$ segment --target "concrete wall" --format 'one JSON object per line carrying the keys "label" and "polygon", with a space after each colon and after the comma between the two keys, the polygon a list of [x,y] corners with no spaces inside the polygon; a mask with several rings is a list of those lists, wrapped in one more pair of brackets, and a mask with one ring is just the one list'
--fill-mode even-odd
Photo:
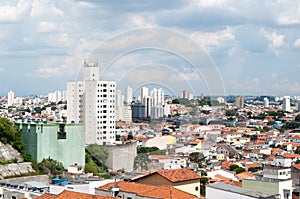
{"label": "concrete wall", "polygon": [[0,166],[0,179],[4,179],[5,177],[16,176],[31,173],[36,171],[32,169],[31,164],[30,162],[24,162],[22,163],[18,163],[3,165]]}
{"label": "concrete wall", "polygon": [[103,145],[103,147],[107,149],[109,153],[109,156],[106,162],[106,164],[110,170],[116,170],[124,168],[126,172],[131,171],[133,171],[133,168],[134,160],[137,154],[137,147],[136,142],[133,142],[131,143],[119,145],[111,145],[113,146],[107,145]]}
{"label": "concrete wall", "polygon": [[[283,199],[292,199],[292,180],[288,180],[278,181],[277,182],[273,181],[263,181],[247,179],[243,179],[242,183],[242,187],[248,188],[256,191],[260,191],[262,192],[274,194],[280,194],[280,198]],[[288,190],[288,191],[284,193],[284,190]]]}
{"label": "concrete wall", "polygon": [[70,165],[76,164],[84,166],[85,164],[85,157],[84,134],[84,129],[83,125],[75,124],[65,124],[64,128],[66,135],[65,139],[58,138],[58,124],[45,124],[26,123],[16,126],[21,129],[22,137],[25,144],[26,149],[33,157],[37,162],[39,162],[48,157],[61,162],[66,168]]}
{"label": "concrete wall", "polygon": [[271,182],[261,181],[249,179],[243,179],[242,183],[242,187],[257,191],[273,194],[277,194],[279,193],[278,188],[279,190],[279,184],[276,182]]}
{"label": "concrete wall", "polygon": [[218,199],[222,198],[233,199],[252,199],[256,197],[252,197],[231,192],[218,189],[217,189],[210,187],[207,186],[206,189],[206,199]]}

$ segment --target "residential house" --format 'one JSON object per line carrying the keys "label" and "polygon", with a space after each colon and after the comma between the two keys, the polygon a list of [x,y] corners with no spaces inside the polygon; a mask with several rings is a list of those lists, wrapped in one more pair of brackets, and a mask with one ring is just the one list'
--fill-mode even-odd
{"label": "residential house", "polygon": [[291,168],[291,176],[293,183],[293,187],[295,188],[293,193],[296,193],[299,197],[300,193],[300,164],[293,164]]}
{"label": "residential house", "polygon": [[180,190],[172,186],[168,185],[157,186],[137,183],[120,181],[120,182],[109,183],[98,188],[96,188],[96,195],[106,195],[108,196],[114,194],[116,197],[126,199],[155,199],[153,198],[162,199],[171,199],[169,198],[178,199],[195,199],[198,197],[196,196]]}
{"label": "residential house", "polygon": [[230,158],[234,158],[236,159],[241,157],[241,155],[232,147],[226,144],[223,144],[219,145],[216,149],[217,154],[224,154],[224,155],[229,157]]}
{"label": "residential house", "polygon": [[110,196],[98,196],[90,194],[83,193],[71,191],[65,190],[64,191],[57,195],[53,194],[46,193],[40,196],[35,198],[36,199],[116,199],[116,197]]}
{"label": "residential house", "polygon": [[134,182],[139,183],[150,185],[154,185],[158,186],[165,185],[169,185],[174,187],[178,189],[197,196],[198,197],[200,197],[200,180],[201,176],[198,174],[186,168],[181,168],[183,169],[167,170],[160,170],[155,172],[136,179],[135,178]]}

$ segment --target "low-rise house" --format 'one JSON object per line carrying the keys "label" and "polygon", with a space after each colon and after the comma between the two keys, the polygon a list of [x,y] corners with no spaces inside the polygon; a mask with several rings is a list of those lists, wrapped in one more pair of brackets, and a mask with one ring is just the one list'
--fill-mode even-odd
{"label": "low-rise house", "polygon": [[83,193],[71,191],[64,190],[66,191],[64,191],[57,195],[46,193],[38,197],[35,198],[38,199],[80,199],[78,198],[83,199],[116,199],[116,197],[110,196],[98,196],[90,194]]}
{"label": "low-rise house", "polygon": [[122,182],[116,182],[107,184],[98,188],[96,188],[96,195],[105,195],[109,196],[113,194],[117,197],[119,198],[130,199],[155,199],[153,198],[162,199],[168,199],[172,198],[177,199],[195,199],[198,197],[197,196],[190,194],[173,187],[174,186],[167,185],[157,186],[138,183],[129,182],[125,182],[121,181]]}
{"label": "low-rise house", "polygon": [[169,185],[174,187],[178,189],[197,196],[198,197],[200,197],[200,180],[201,176],[198,174],[186,168],[181,168],[183,169],[167,170],[160,170],[155,172],[136,179],[135,178],[134,182],[139,183],[150,185],[154,185],[158,186],[165,185]]}
{"label": "low-rise house", "polygon": [[183,168],[187,167],[187,160],[183,158],[179,157],[175,157],[164,155],[150,155],[149,158],[150,159],[152,163],[158,163],[162,164],[163,167],[160,169],[176,169]]}
{"label": "low-rise house", "polygon": [[241,157],[241,156],[237,150],[236,150],[232,147],[226,144],[222,144],[220,145],[216,148],[217,155],[218,154],[223,154],[228,157],[230,158],[234,158],[236,159]]}

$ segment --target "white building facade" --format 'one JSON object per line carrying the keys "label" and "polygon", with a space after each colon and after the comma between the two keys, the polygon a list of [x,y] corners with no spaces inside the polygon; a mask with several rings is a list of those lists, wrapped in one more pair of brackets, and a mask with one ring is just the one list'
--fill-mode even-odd
{"label": "white building facade", "polygon": [[14,102],[14,92],[13,91],[9,91],[8,93],[7,104],[8,106],[12,106]]}
{"label": "white building facade", "polygon": [[84,123],[85,127],[85,144],[95,144],[104,145],[112,143],[115,141],[115,132],[116,110],[116,81],[99,81],[99,69],[97,64],[84,64],[84,70],[83,81],[72,81],[67,83],[67,121],[75,123]]}

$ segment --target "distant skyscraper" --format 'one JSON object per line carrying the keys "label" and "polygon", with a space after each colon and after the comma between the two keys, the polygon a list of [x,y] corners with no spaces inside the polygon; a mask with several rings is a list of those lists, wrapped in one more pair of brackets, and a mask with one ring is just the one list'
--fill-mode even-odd
{"label": "distant skyscraper", "polygon": [[146,97],[148,97],[149,93],[149,89],[146,87],[142,87],[140,91],[140,94],[141,100]]}
{"label": "distant skyscraper", "polygon": [[291,96],[284,96],[283,99],[282,110],[287,112],[291,112],[290,97]]}
{"label": "distant skyscraper", "polygon": [[12,106],[14,102],[14,92],[13,91],[9,91],[8,93],[8,97],[7,100],[8,98],[7,103],[8,106]]}
{"label": "distant skyscraper", "polygon": [[264,107],[265,108],[269,108],[269,100],[266,96],[263,101]]}
{"label": "distant skyscraper", "polygon": [[61,91],[57,90],[52,93],[49,93],[48,96],[48,102],[52,102],[59,103],[57,102],[62,101],[62,95]]}
{"label": "distant skyscraper", "polygon": [[129,85],[125,90],[125,101],[127,105],[130,105],[132,101],[132,89]]}
{"label": "distant skyscraper", "polygon": [[244,97],[240,96],[239,95],[236,99],[236,104],[237,108],[244,108]]}
{"label": "distant skyscraper", "polygon": [[72,81],[67,83],[67,118],[68,122],[83,123],[85,124],[85,144],[95,144],[104,145],[115,142],[115,128],[116,94],[116,83],[113,81],[99,81],[99,69],[97,64],[86,64],[85,62],[83,72],[84,72],[83,81]]}
{"label": "distant skyscraper", "polygon": [[161,89],[158,89],[154,88],[151,92],[152,103],[151,104],[151,118],[158,118],[163,117],[164,113],[163,107],[164,105],[164,90],[160,88]]}
{"label": "distant skyscraper", "polygon": [[181,96],[179,97],[189,99],[189,92],[190,91],[185,90],[181,91]]}
{"label": "distant skyscraper", "polygon": [[132,121],[134,122],[138,120],[146,117],[145,109],[145,105],[144,105],[140,103],[135,103],[131,105],[132,115]]}

